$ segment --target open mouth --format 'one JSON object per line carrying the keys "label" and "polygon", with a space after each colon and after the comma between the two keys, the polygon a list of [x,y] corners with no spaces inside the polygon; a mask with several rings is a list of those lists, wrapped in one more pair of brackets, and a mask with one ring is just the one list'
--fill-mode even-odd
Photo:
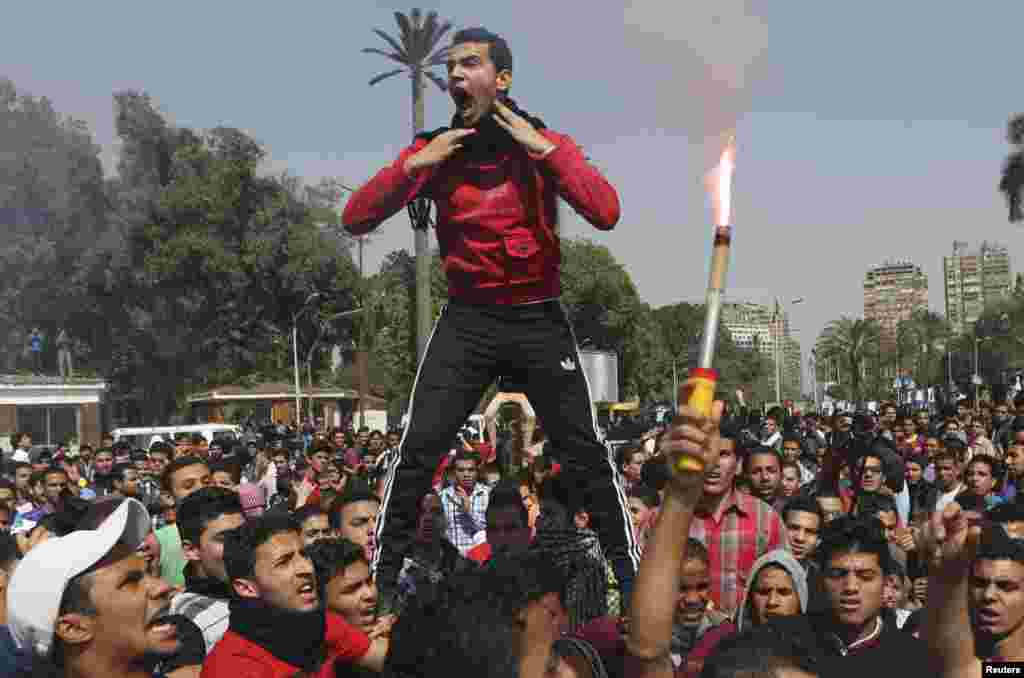
{"label": "open mouth", "polygon": [[146,632],[160,640],[170,640],[175,638],[177,634],[177,628],[175,624],[168,620],[169,610],[165,610],[155,616],[146,626]]}
{"label": "open mouth", "polygon": [[317,601],[317,593],[312,583],[308,583],[299,587],[298,592],[303,601],[309,603],[313,603]]}

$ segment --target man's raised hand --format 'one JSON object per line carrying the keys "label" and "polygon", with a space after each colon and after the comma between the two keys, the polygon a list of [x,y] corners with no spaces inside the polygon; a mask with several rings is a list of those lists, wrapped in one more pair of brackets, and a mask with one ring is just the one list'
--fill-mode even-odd
{"label": "man's raised hand", "polygon": [[475,129],[467,128],[465,129],[453,129],[442,133],[432,139],[426,146],[406,160],[404,168],[407,174],[411,174],[423,169],[440,165],[457,151],[463,147],[461,141],[465,137],[475,133]]}
{"label": "man's raised hand", "polygon": [[966,566],[972,562],[977,551],[982,527],[972,524],[967,513],[954,501],[944,507],[943,511],[934,513],[931,519],[926,542],[930,548],[926,552],[931,552],[937,564],[948,566]]}
{"label": "man's raised hand", "polygon": [[531,123],[504,104],[499,100],[495,100],[495,112],[491,115],[497,124],[507,131],[521,145],[530,153],[541,155],[553,149],[556,145],[535,129]]}
{"label": "man's raised hand", "polygon": [[[671,473],[671,478],[666,489],[679,497],[692,502],[698,502],[703,493],[703,483],[706,470],[714,466],[720,453],[720,440],[719,429],[724,408],[723,401],[715,401],[712,406],[711,415],[706,417],[694,409],[684,405],[680,406],[678,415],[674,419],[663,444],[663,448]],[[694,457],[702,462],[702,470],[681,468],[678,462],[683,456]]]}

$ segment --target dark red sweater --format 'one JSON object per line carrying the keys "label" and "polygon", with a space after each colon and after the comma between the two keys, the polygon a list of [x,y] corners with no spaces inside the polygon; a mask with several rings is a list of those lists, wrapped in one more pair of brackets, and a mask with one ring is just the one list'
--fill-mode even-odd
{"label": "dark red sweater", "polygon": [[344,228],[356,235],[371,231],[418,196],[433,199],[437,205],[437,235],[451,299],[476,304],[520,304],[560,296],[560,248],[557,230],[557,197],[561,197],[593,226],[608,231],[619,221],[620,209],[617,193],[569,136],[543,129],[539,132],[558,147],[542,159],[516,147],[498,151],[492,158],[482,160],[456,154],[439,167],[426,169],[409,176],[403,168],[407,159],[430,142],[421,137],[403,151],[394,163],[383,169],[351,196],[343,211]]}

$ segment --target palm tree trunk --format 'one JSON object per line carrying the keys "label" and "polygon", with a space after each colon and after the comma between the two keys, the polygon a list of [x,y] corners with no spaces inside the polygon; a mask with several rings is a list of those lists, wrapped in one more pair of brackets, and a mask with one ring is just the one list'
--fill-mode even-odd
{"label": "palm tree trunk", "polygon": [[[431,330],[432,307],[430,293],[430,280],[431,266],[429,246],[429,232],[425,229],[415,229],[416,283],[416,321],[417,353],[418,361],[422,359]],[[412,78],[413,126],[414,135],[422,132],[425,122],[424,97],[425,83],[421,69],[413,69]]]}

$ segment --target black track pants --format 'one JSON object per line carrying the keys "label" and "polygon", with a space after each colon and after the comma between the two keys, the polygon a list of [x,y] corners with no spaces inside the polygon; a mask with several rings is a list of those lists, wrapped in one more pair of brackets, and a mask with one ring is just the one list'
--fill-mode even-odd
{"label": "black track pants", "polygon": [[549,439],[548,445],[557,449],[568,484],[588,488],[590,507],[602,545],[622,588],[624,606],[627,602],[641,555],[633,534],[625,493],[609,450],[600,442],[588,384],[568,315],[558,300],[515,306],[475,306],[452,302],[445,307],[436,323],[414,381],[407,426],[400,445],[399,460],[385,475],[383,499],[378,517],[374,563],[378,584],[387,596],[394,589],[400,567],[414,537],[420,502],[431,489],[433,475],[440,461],[491,383],[500,375],[526,385],[526,393]]}

